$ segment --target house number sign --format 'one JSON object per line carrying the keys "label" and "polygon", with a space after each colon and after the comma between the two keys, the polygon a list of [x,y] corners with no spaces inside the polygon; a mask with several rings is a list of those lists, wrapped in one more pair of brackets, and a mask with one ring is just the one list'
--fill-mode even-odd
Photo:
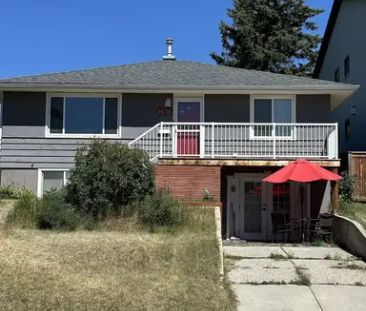
{"label": "house number sign", "polygon": [[164,107],[158,107],[157,112],[159,116],[171,116],[172,114],[172,108],[170,107],[166,107],[162,106]]}

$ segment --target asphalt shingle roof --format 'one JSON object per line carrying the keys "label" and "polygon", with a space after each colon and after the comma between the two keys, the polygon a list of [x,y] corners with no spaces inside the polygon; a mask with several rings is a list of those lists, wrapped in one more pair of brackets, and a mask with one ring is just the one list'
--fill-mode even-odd
{"label": "asphalt shingle roof", "polygon": [[228,88],[233,87],[280,87],[316,87],[343,88],[348,85],[334,82],[274,73],[243,69],[186,61],[154,61],[150,62],[118,66],[114,66],[84,70],[12,78],[0,80],[0,86],[15,86],[21,84],[40,85],[45,86],[49,85],[56,86],[96,86],[112,88],[115,87],[121,88],[126,87],[146,88],[151,87],[213,87],[219,86]]}

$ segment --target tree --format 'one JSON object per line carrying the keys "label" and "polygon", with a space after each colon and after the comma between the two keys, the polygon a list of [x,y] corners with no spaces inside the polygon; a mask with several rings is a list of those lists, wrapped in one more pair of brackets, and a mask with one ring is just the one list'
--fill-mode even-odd
{"label": "tree", "polygon": [[232,26],[221,21],[220,28],[223,50],[221,54],[211,53],[211,57],[219,64],[230,66],[288,74],[307,75],[311,74],[316,60],[319,44],[321,40],[320,36],[310,33],[317,29],[317,24],[308,20],[324,11],[322,10],[314,9],[304,4],[304,0],[234,0],[234,9],[228,9],[228,15],[232,20]]}

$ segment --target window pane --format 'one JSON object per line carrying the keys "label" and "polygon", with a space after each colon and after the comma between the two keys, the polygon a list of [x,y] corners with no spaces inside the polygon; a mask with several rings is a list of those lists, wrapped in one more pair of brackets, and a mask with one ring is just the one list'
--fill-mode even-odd
{"label": "window pane", "polygon": [[[277,123],[292,123],[292,101],[289,99],[275,99],[274,102],[274,122]],[[277,125],[276,128],[276,136],[291,136],[291,126]]]}
{"label": "window pane", "polygon": [[51,108],[50,129],[50,133],[62,133],[63,127],[63,98],[61,97],[52,97],[51,100]]}
{"label": "window pane", "polygon": [[292,110],[291,99],[275,99],[274,102],[274,118],[273,122],[278,123],[291,123],[292,121]]}
{"label": "window pane", "polygon": [[118,99],[116,98],[106,98],[105,101],[105,134],[117,134],[118,120]]}
{"label": "window pane", "polygon": [[181,122],[200,122],[200,102],[179,102],[178,105],[178,121]]}
{"label": "window pane", "polygon": [[44,177],[43,184],[43,193],[53,190],[57,190],[62,188],[64,184],[63,185],[64,172],[62,171],[44,171],[43,174],[43,179]]}
{"label": "window pane", "polygon": [[[270,99],[255,99],[254,104],[254,122],[257,123],[271,123],[272,121],[272,100]],[[256,125],[258,126],[254,126],[254,135],[257,136],[271,136],[272,134],[272,126],[270,125]]]}
{"label": "window pane", "polygon": [[254,122],[257,123],[271,123],[272,121],[272,100],[270,99],[255,99],[254,104]]}
{"label": "window pane", "polygon": [[74,97],[66,98],[65,105],[65,133],[71,133],[100,134],[102,133],[103,123],[103,98],[90,98]]}
{"label": "window pane", "polygon": [[344,64],[344,75],[345,79],[349,74],[350,72],[350,58],[348,55],[345,59]]}

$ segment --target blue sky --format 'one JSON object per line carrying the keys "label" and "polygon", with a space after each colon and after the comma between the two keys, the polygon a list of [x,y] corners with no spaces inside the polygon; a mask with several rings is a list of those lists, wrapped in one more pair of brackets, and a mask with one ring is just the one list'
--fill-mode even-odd
{"label": "blue sky", "polygon": [[[160,59],[165,53],[165,37],[172,36],[175,40],[174,51],[178,59],[212,62],[209,52],[222,50],[218,27],[219,21],[226,18],[226,11],[232,4],[232,0],[186,0],[182,1],[168,0],[28,0],[1,0],[0,5],[1,16],[0,21],[1,46],[0,53],[0,78],[103,66],[125,64]],[[315,19],[319,25],[319,33],[323,34],[333,0],[305,0],[310,6],[323,8],[327,11]]]}

